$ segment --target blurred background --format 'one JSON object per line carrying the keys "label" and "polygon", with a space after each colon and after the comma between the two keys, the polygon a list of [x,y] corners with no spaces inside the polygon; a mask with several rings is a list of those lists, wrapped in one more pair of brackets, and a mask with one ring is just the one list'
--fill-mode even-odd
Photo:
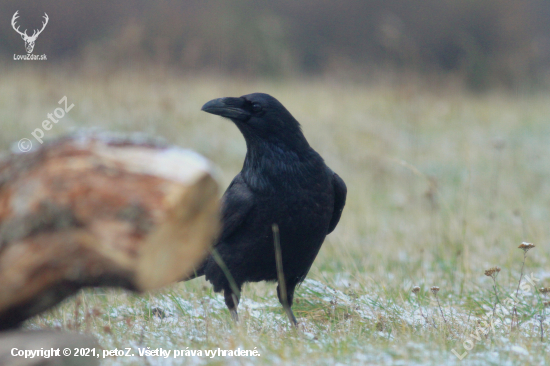
{"label": "blurred background", "polygon": [[[226,120],[199,111],[202,104],[214,98],[266,92],[280,100],[302,125],[307,140],[348,185],[348,201],[337,229],[327,238],[303,285],[297,290],[296,314],[311,338],[288,338],[273,284],[245,285],[240,313],[248,331],[235,334],[221,296],[201,279],[167,287],[163,293],[134,296],[121,292],[82,292],[83,303],[102,314],[81,319],[107,350],[139,343],[164,348],[233,348],[242,343],[262,350],[263,364],[448,364],[451,347],[462,353],[461,341],[476,327],[474,317],[493,307],[492,283],[483,271],[496,265],[503,268],[499,278],[500,294],[516,291],[523,255],[517,247],[523,240],[537,244],[525,262],[525,271],[542,280],[536,285],[550,287],[550,91],[550,0],[182,0],[0,1],[0,152],[17,151],[17,141],[24,138],[39,146],[32,134],[63,97],[76,106],[44,134],[44,140],[81,128],[98,128],[125,132],[142,131],[199,152],[218,166],[222,192],[242,166],[247,147],[238,129]],[[532,316],[523,318],[524,331],[510,336],[510,327],[501,327],[489,346],[476,346],[477,356],[462,360],[460,365],[499,364],[548,364],[549,342],[539,342],[538,323]],[[26,54],[22,38],[12,29],[11,18],[18,9],[20,30],[40,29],[45,11],[50,21],[36,41],[34,55],[47,54],[47,61],[14,61],[13,56]],[[74,329],[75,304],[73,300],[29,322],[29,326]],[[449,333],[437,317],[441,310],[430,306],[430,286],[440,286],[439,298],[453,330]],[[410,291],[413,285],[422,286],[422,305],[441,326],[427,326]],[[161,322],[152,315],[153,307],[160,307],[168,315]],[[530,351],[530,357],[514,351],[516,340]],[[520,314],[536,314],[526,306]]]}
{"label": "blurred background", "polygon": [[379,78],[399,78],[413,73],[428,77],[451,77],[461,81],[472,90],[485,90],[492,87],[529,88],[547,86],[550,80],[550,2],[546,0],[416,0],[353,0],[337,1],[315,0],[230,1],[214,0],[114,0],[79,1],[65,0],[41,0],[33,1],[3,0],[0,6],[0,54],[4,63],[15,53],[24,53],[22,42],[10,25],[10,18],[17,9],[21,13],[17,23],[24,29],[40,28],[43,13],[47,12],[50,18],[47,29],[38,39],[35,54],[47,54],[50,64],[66,63],[82,68],[91,63],[100,64],[109,69],[122,68],[137,64],[152,65],[156,68],[174,68],[183,72],[217,72],[226,75],[242,75],[260,77],[284,77],[329,75],[339,78],[367,81]]}

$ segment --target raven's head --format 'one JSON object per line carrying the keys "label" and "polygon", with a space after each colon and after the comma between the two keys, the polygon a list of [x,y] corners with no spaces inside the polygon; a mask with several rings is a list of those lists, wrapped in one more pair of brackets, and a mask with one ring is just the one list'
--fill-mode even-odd
{"label": "raven's head", "polygon": [[232,97],[214,99],[203,105],[202,111],[231,119],[241,131],[249,145],[252,143],[261,141],[287,145],[291,147],[309,147],[302,133],[300,125],[298,122],[278,100],[267,94],[261,93],[253,93],[236,98]]}

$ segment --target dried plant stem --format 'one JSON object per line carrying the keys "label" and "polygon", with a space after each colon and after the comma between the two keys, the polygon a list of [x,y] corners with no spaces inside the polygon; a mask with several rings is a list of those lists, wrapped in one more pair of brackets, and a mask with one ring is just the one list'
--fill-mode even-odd
{"label": "dried plant stem", "polygon": [[524,257],[521,269],[520,276],[518,283],[518,285],[516,291],[515,300],[513,309],[512,314],[511,331],[514,327],[514,323],[516,323],[516,326],[519,325],[519,318],[516,305],[518,297],[519,291],[520,286],[523,275],[523,272],[527,254],[527,251],[524,251]]}
{"label": "dried plant stem", "polygon": [[421,316],[426,320],[427,323],[428,321],[427,317],[423,314],[422,307],[419,302],[419,308]]}
{"label": "dried plant stem", "polygon": [[425,319],[426,323],[429,324],[429,321],[426,315],[425,316],[422,310],[422,305],[420,304],[420,300],[416,295],[416,300],[418,304],[421,316]]}
{"label": "dried plant stem", "polygon": [[279,228],[277,224],[273,224],[272,227],[276,260],[276,265],[278,281],[279,289],[283,307],[288,317],[295,330],[297,328],[295,319],[293,314],[289,306],[287,297],[286,282],[283,270],[282,253],[280,243]]}
{"label": "dried plant stem", "polygon": [[439,300],[437,294],[435,294],[436,299],[441,313],[443,319],[446,324],[447,324],[447,322],[444,316]]}
{"label": "dried plant stem", "polygon": [[228,281],[233,294],[232,293],[234,303],[237,304],[240,297],[240,291],[239,287],[230,272],[220,255],[215,248],[212,247],[211,254],[215,261],[222,270]]}
{"label": "dried plant stem", "polygon": [[523,275],[524,264],[525,264],[527,252],[524,252],[524,257],[520,274],[520,279],[519,279],[517,288],[516,293],[516,298],[517,298],[519,291],[519,289]]}
{"label": "dried plant stem", "polygon": [[541,342],[543,342],[544,331],[543,328],[543,319],[541,316],[540,320],[541,336]]}
{"label": "dried plant stem", "polygon": [[74,329],[78,331],[79,329],[79,306],[80,306],[82,301],[80,295],[76,298],[75,302],[74,317]]}
{"label": "dried plant stem", "polygon": [[493,308],[493,318],[495,317],[496,307],[499,302],[500,304],[500,301],[498,295],[496,281],[496,275],[493,279],[494,284],[493,286],[495,294],[495,302]]}

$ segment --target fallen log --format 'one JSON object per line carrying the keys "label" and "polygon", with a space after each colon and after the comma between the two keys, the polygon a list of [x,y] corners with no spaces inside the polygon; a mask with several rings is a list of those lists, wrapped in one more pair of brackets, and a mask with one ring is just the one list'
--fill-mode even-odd
{"label": "fallen log", "polygon": [[96,134],[65,137],[44,145],[38,150],[20,154],[12,154],[0,161],[0,329],[14,328],[26,319],[53,306],[85,286],[117,286],[137,291],[144,291],[160,287],[183,278],[193,272],[194,267],[206,254],[218,231],[218,189],[208,162],[197,154],[146,139],[117,137]]}

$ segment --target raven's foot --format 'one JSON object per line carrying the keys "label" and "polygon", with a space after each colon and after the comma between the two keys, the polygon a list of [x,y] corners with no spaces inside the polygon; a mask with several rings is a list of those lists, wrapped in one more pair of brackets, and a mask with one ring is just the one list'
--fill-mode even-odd
{"label": "raven's foot", "polygon": [[237,296],[229,289],[225,289],[224,292],[225,303],[227,307],[230,312],[232,318],[235,323],[238,323],[238,315],[237,311],[239,300],[238,296]]}
{"label": "raven's foot", "polygon": [[290,307],[286,307],[285,310],[286,315],[287,313],[287,317],[288,317],[290,322],[295,329],[297,329],[298,322],[291,308]]}
{"label": "raven's foot", "polygon": [[233,321],[237,324],[239,321],[238,313],[236,308],[232,308],[234,309],[229,309],[231,316]]}

